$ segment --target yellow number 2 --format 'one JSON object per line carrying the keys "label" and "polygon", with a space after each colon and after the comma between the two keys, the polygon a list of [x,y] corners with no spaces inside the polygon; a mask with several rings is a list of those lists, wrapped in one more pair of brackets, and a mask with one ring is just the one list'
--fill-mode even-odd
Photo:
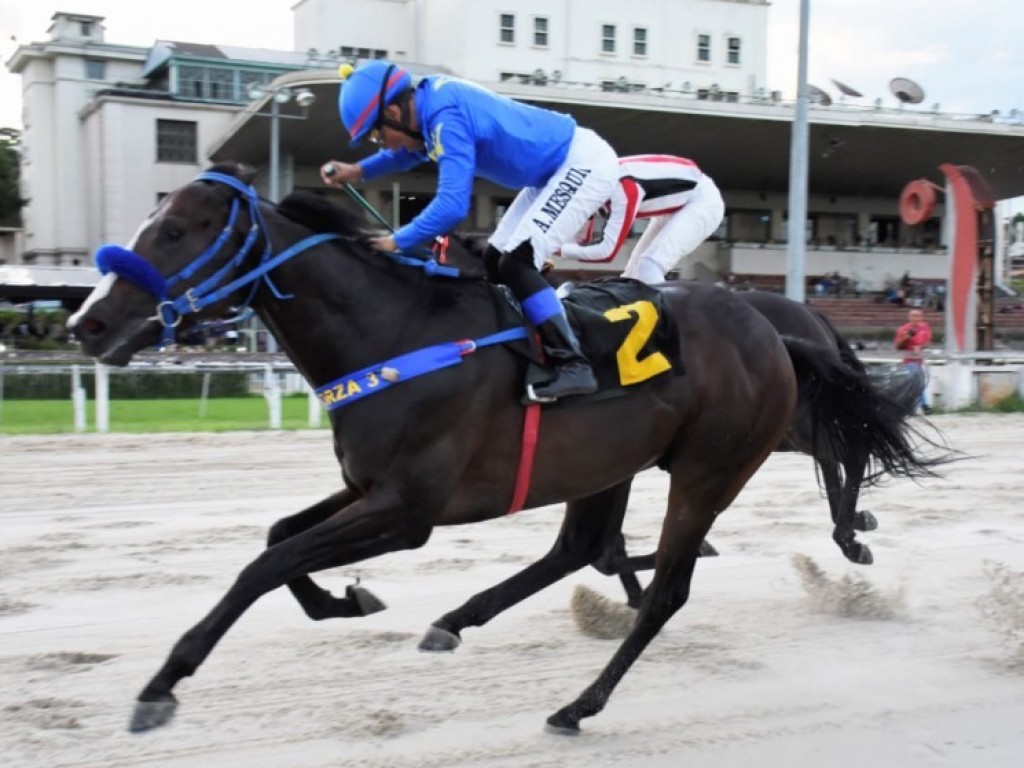
{"label": "yellow number 2", "polygon": [[638,301],[608,310],[603,314],[610,322],[619,322],[635,318],[635,323],[616,353],[620,383],[625,386],[641,382],[670,369],[671,365],[667,358],[659,352],[655,352],[640,360],[639,355],[653,332],[658,319],[657,310],[650,301]]}

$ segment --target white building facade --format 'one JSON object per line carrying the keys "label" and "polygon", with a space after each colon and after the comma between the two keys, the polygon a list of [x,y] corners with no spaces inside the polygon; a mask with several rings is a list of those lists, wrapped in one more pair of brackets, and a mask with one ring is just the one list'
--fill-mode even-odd
{"label": "white building facade", "polygon": [[395,61],[440,65],[468,79],[484,82],[543,79],[565,82],[600,83],[609,90],[691,89],[725,101],[766,92],[768,0],[640,0],[630,3],[613,0],[321,0],[301,0],[294,6],[295,48],[300,51],[334,52],[341,57],[368,58],[383,50]]}
{"label": "white building facade", "polygon": [[105,43],[103,17],[59,12],[53,18],[48,41],[20,46],[7,66],[22,77],[23,115],[21,180],[23,197],[30,201],[23,211],[23,251],[20,260],[30,264],[72,266],[89,264],[89,255],[99,243],[128,241],[162,196],[192,179],[208,162],[205,150],[227,129],[249,97],[243,92],[246,82],[266,83],[283,72],[300,68],[305,57],[268,51],[266,64],[224,58],[222,51],[212,60],[190,49],[177,50],[174,43],[159,43],[150,49]]}
{"label": "white building facade", "polygon": [[[616,113],[609,121],[631,135],[653,115],[714,115],[746,127],[768,119],[788,130],[791,105],[782,104],[766,78],[769,3],[765,0],[479,0],[298,0],[293,9],[295,51],[285,52],[163,41],[148,48],[118,45],[105,41],[102,16],[55,13],[48,40],[20,46],[6,66],[22,77],[24,104],[22,178],[25,207],[22,261],[43,266],[89,264],[89,254],[103,242],[127,243],[162,196],[190,180],[245,126],[266,121],[267,97],[255,103],[249,86],[290,83],[319,72],[321,119],[281,153],[280,194],[299,186],[321,189],[317,168],[346,139],[332,103],[338,93],[333,73],[339,61],[384,57],[407,64],[416,72],[448,71],[524,100],[547,98],[550,107],[571,113],[582,106],[630,109],[630,123]],[[808,254],[808,275],[839,271],[877,290],[909,268],[917,278],[944,278],[940,225],[914,233],[917,242],[901,242],[895,194],[810,189],[808,238],[823,247]],[[785,274],[785,181],[768,188],[743,167],[723,189],[728,217],[719,242],[706,242],[689,262],[683,277],[738,273]],[[960,133],[972,140],[1023,131],[1012,126],[954,121],[938,114],[839,107],[812,109],[812,121],[847,136],[910,129],[945,137]],[[432,194],[433,177],[422,174],[370,184],[362,191],[388,218],[405,220]],[[490,229],[515,193],[480,182],[467,228]],[[292,153],[298,145],[313,145],[326,134],[336,143],[298,163]],[[733,127],[733,144],[712,138],[728,154],[758,129]],[[250,150],[228,157],[261,165],[266,155]],[[614,264],[593,267],[615,271],[628,258],[628,246]],[[262,194],[270,189],[266,167],[256,179]],[[884,245],[888,250],[862,253],[859,248]],[[704,168],[704,155],[692,155]]]}

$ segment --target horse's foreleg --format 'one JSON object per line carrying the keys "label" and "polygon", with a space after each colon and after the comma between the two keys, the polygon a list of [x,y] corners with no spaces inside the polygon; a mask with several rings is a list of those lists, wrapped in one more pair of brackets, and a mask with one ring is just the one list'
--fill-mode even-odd
{"label": "horse's foreleg", "polygon": [[170,721],[177,706],[172,690],[181,679],[193,674],[232,625],[259,597],[287,583],[313,572],[340,566],[389,552],[419,547],[426,542],[431,530],[429,518],[402,508],[396,500],[384,501],[381,495],[363,497],[333,516],[266,549],[242,571],[226,594],[202,620],[183,635],[173,648],[166,662],[141,692],[130,727],[131,731],[145,731]]}
{"label": "horse's foreleg", "polygon": [[[287,582],[287,586],[310,619],[317,620],[339,617],[365,616],[384,609],[385,605],[364,587],[348,586],[345,598],[339,598],[319,586],[308,576],[301,576]],[[359,498],[358,493],[346,488],[294,515],[281,519],[271,527],[268,536],[268,548],[273,546],[324,521]]]}
{"label": "horse's foreleg", "polygon": [[590,497],[569,502],[558,538],[550,551],[539,560],[505,581],[470,598],[464,605],[434,621],[419,645],[422,651],[451,651],[461,642],[460,632],[468,626],[481,626],[505,610],[568,575],[593,562],[605,552],[613,538],[619,534],[632,479]]}

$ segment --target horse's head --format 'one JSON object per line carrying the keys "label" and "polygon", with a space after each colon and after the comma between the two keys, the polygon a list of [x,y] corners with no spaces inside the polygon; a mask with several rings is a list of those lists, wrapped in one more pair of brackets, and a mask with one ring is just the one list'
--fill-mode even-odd
{"label": "horse's head", "polygon": [[248,245],[250,250],[256,249],[251,225],[258,201],[248,185],[255,173],[242,167],[221,165],[166,196],[143,223],[127,248],[110,245],[99,248],[95,257],[103,277],[81,307],[69,320],[69,330],[75,334],[86,353],[110,365],[126,365],[138,350],[158,343],[170,327],[181,332],[205,318],[224,314],[234,297],[229,295],[201,307],[189,302],[190,291],[212,278],[223,286],[240,267],[230,261]]}

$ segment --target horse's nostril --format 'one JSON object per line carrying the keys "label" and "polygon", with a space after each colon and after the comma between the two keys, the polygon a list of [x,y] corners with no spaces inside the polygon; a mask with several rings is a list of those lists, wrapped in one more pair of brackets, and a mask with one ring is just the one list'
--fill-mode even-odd
{"label": "horse's nostril", "polygon": [[92,317],[84,317],[77,325],[76,332],[82,335],[93,336],[97,336],[101,334],[105,331],[106,327],[104,323]]}

